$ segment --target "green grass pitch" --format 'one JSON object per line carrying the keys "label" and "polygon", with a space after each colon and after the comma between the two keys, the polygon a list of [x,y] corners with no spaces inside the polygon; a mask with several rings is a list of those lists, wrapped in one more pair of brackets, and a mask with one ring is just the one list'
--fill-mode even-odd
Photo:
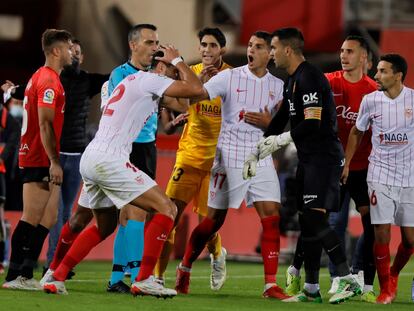
{"label": "green grass pitch", "polygon": [[[399,280],[398,298],[392,305],[378,305],[365,303],[356,298],[340,305],[330,305],[328,301],[329,297],[326,293],[329,288],[329,277],[326,269],[321,269],[321,290],[324,300],[323,304],[303,303],[288,304],[273,300],[262,298],[263,282],[263,268],[261,264],[251,263],[227,262],[228,278],[223,288],[217,292],[211,291],[209,287],[209,275],[210,271],[209,262],[204,260],[196,262],[193,268],[191,284],[191,293],[187,295],[180,295],[172,299],[157,299],[153,297],[139,297],[135,298],[131,295],[110,294],[106,293],[105,289],[111,269],[111,262],[89,262],[81,263],[76,269],[75,279],[65,282],[70,295],[64,296],[49,295],[42,292],[33,292],[13,291],[0,289],[0,310],[4,311],[21,310],[50,310],[54,311],[81,310],[106,310],[110,311],[133,310],[180,310],[198,311],[207,310],[223,311],[232,310],[250,310],[259,311],[270,310],[274,311],[295,310],[351,310],[356,311],[375,310],[414,310],[414,304],[411,300],[411,282],[414,275],[414,264],[412,260],[403,270]],[[167,287],[173,287],[175,280],[175,267],[178,262],[171,262],[167,274]],[[286,266],[280,266],[278,273],[278,283],[284,286]],[[1,284],[4,280],[3,274],[0,278]],[[34,277],[40,278],[39,271]],[[375,287],[378,293],[378,286],[376,282]]]}

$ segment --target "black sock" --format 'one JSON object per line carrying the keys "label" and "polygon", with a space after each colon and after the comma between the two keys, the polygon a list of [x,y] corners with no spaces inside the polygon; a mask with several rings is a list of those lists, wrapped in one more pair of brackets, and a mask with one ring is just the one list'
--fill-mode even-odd
{"label": "black sock", "polygon": [[318,239],[313,237],[309,238],[303,237],[303,244],[304,252],[306,255],[304,259],[305,277],[305,282],[311,284],[319,284],[319,279],[320,265],[322,250],[322,245]]}
{"label": "black sock", "polygon": [[11,281],[17,278],[17,276],[21,275],[21,266],[23,262],[25,254],[29,247],[30,240],[30,236],[32,236],[35,229],[35,227],[28,223],[20,220],[17,225],[12,235],[11,244],[11,254],[9,267],[6,278],[6,281]]}
{"label": "black sock", "polygon": [[26,257],[25,257],[23,262],[21,275],[29,279],[33,278],[33,271],[41,251],[45,240],[50,230],[39,224],[35,229],[35,230],[30,243],[30,247]]}
{"label": "black sock", "polygon": [[376,269],[373,252],[374,238],[374,227],[371,223],[370,213],[362,216],[362,223],[364,231],[363,259],[364,283],[368,285],[373,285],[374,280],[376,271]]}
{"label": "black sock", "polygon": [[319,239],[322,246],[332,263],[335,265],[338,276],[343,276],[349,274],[350,270],[348,265],[346,256],[339,239],[336,233],[331,229],[327,220],[327,216],[325,213],[315,210],[306,210],[304,213],[304,220],[306,229]]}
{"label": "black sock", "polygon": [[297,243],[293,260],[293,266],[298,270],[300,270],[304,261],[304,251],[302,238],[302,234],[300,234]]}

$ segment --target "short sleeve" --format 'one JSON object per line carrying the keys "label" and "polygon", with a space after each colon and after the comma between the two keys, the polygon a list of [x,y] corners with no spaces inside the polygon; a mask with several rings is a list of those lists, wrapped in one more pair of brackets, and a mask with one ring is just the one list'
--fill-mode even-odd
{"label": "short sleeve", "polygon": [[141,86],[143,90],[147,92],[159,96],[157,97],[162,97],[165,91],[171,84],[175,82],[176,81],[166,76],[159,75],[154,73],[142,72],[143,76],[142,80],[143,82]]}
{"label": "short sleeve", "polygon": [[49,77],[48,78],[40,79],[37,85],[37,103],[38,107],[45,107],[55,109],[59,95],[60,95],[60,90],[59,83],[53,79]]}
{"label": "short sleeve", "polygon": [[356,128],[361,131],[366,131],[369,129],[370,125],[370,117],[368,105],[367,96],[364,96],[361,103],[359,110],[358,115],[356,122]]}
{"label": "short sleeve", "polygon": [[113,91],[116,87],[123,79],[124,77],[121,69],[119,68],[121,67],[116,67],[111,73],[108,82],[108,94],[112,94]]}
{"label": "short sleeve", "polygon": [[212,77],[209,81],[204,84],[204,87],[207,91],[211,100],[219,96],[223,99],[225,99],[227,91],[228,83],[230,79],[231,75],[231,69],[227,69],[220,72],[216,75]]}

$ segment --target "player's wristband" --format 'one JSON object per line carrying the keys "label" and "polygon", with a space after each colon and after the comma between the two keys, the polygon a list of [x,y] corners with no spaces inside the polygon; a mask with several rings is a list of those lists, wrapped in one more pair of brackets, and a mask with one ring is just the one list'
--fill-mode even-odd
{"label": "player's wristband", "polygon": [[183,58],[180,56],[175,58],[171,61],[171,63],[174,67],[175,66],[180,62],[183,62]]}

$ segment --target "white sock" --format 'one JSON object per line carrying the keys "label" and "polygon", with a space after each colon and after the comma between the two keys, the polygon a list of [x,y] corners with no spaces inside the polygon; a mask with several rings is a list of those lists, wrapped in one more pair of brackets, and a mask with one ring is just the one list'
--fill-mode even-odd
{"label": "white sock", "polygon": [[266,283],[264,289],[265,291],[272,287],[276,285],[276,283]]}
{"label": "white sock", "polygon": [[288,268],[288,273],[292,274],[296,276],[300,276],[300,270],[296,269],[293,265],[290,265]]}
{"label": "white sock", "polygon": [[364,285],[363,293],[364,291],[364,293],[368,292],[373,291],[373,285]]}
{"label": "white sock", "polygon": [[304,285],[304,289],[309,293],[312,294],[317,293],[320,289],[320,287],[318,283],[314,284],[306,283],[305,281]]}

